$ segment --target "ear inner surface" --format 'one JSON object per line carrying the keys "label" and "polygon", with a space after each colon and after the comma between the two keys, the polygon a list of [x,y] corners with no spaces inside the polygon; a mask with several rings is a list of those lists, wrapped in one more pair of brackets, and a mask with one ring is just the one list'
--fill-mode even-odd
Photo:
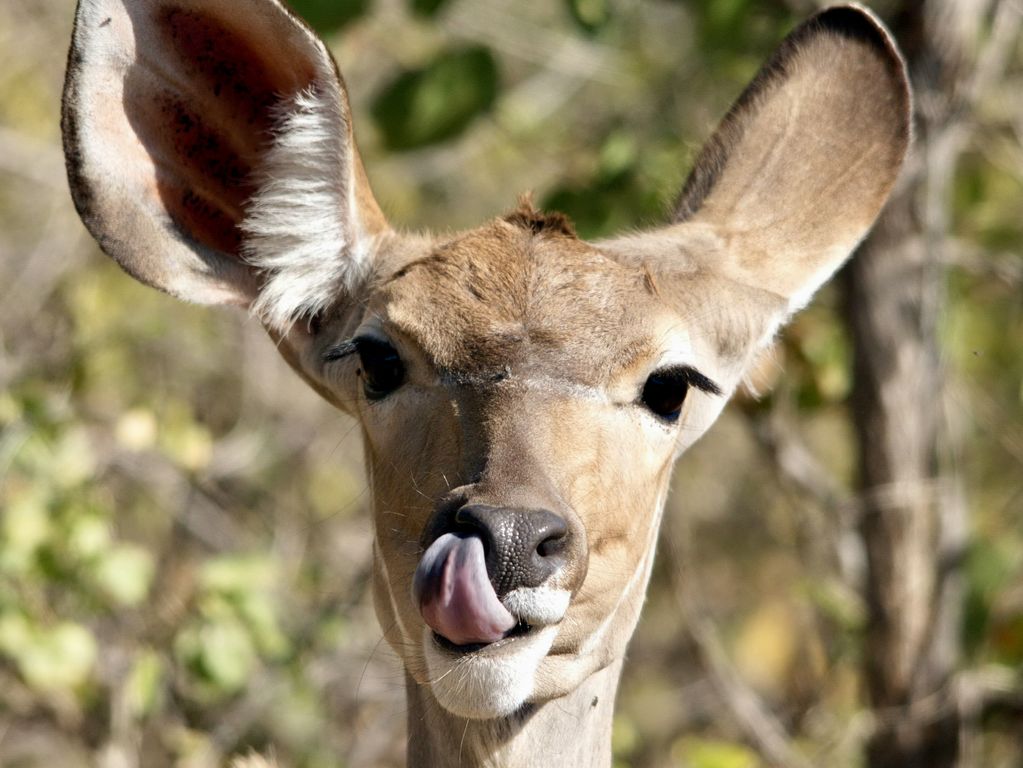
{"label": "ear inner surface", "polygon": [[124,103],[127,120],[157,167],[157,189],[165,209],[178,227],[198,241],[227,254],[238,255],[240,247],[239,225],[246,202],[253,192],[253,171],[269,133],[271,113],[281,94],[307,85],[313,79],[313,71],[296,73],[283,68],[273,69],[257,55],[251,46],[259,44],[258,31],[233,31],[212,15],[169,6],[156,13],[153,44],[157,51],[142,52],[126,77]]}
{"label": "ear inner surface", "polygon": [[675,221],[712,224],[727,244],[730,262],[743,280],[787,297],[791,309],[797,309],[844,260],[870,227],[895,181],[910,140],[910,95],[903,63],[886,31],[870,13],[856,6],[827,9],[793,31],[738,100],[698,158],[676,207]]}
{"label": "ear inner surface", "polygon": [[[303,146],[303,151],[323,153],[306,161],[331,168],[317,177],[290,167],[297,177],[288,180],[293,193],[311,185],[325,218],[332,218],[332,252],[317,265],[303,264],[301,270],[343,271],[358,206],[380,219],[355,151],[346,97],[330,55],[318,38],[276,0],[79,0],[65,89],[63,125],[71,191],[84,222],[106,251],[137,279],[193,302],[252,304],[261,288],[286,265],[264,262],[244,245],[247,216],[266,179],[268,158],[285,139],[292,111],[302,111],[302,95],[314,95],[332,138],[329,146]],[[323,240],[322,228],[310,235]]]}

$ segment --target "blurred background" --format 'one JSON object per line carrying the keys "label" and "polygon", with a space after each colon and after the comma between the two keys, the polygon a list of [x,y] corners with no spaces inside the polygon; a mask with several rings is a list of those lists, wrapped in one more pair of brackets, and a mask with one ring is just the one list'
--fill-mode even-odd
{"label": "blurred background", "polygon": [[[756,376],[757,396],[741,395],[714,428],[678,465],[646,611],[626,663],[613,736],[617,767],[754,768],[758,766],[1023,766],[1023,208],[1023,52],[1020,45],[1021,4],[1004,0],[893,0],[871,4],[895,28],[911,64],[919,105],[916,150],[885,218],[853,264],[795,319]],[[404,752],[404,679],[376,624],[367,590],[372,536],[358,429],[297,381],[256,322],[237,312],[187,306],[133,282],[96,248],[71,208],[60,145],[59,98],[74,6],[72,0],[4,0],[0,5],[0,766],[211,768],[255,747],[296,768],[402,765]],[[661,222],[703,140],[782,36],[819,4],[802,0],[296,0],[292,3],[327,39],[349,84],[361,147],[378,199],[396,226],[446,230],[472,225],[512,208],[520,191],[570,214],[585,237]]]}

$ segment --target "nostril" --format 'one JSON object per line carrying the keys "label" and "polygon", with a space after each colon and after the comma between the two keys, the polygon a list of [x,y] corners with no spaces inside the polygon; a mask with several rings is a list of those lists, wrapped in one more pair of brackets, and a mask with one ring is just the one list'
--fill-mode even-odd
{"label": "nostril", "polygon": [[558,524],[550,526],[553,530],[544,531],[545,537],[537,544],[536,551],[541,558],[549,558],[561,554],[565,549],[568,539],[567,532],[567,526],[559,519]]}
{"label": "nostril", "polygon": [[544,540],[537,546],[537,553],[543,558],[549,558],[560,554],[564,551],[566,542],[566,537],[562,535]]}
{"label": "nostril", "polygon": [[455,512],[454,523],[451,527],[451,532],[460,532],[477,535],[483,544],[485,557],[489,560],[493,546],[493,538],[495,534],[495,528],[488,508],[481,506],[464,506]]}
{"label": "nostril", "polygon": [[490,506],[485,504],[468,504],[457,510],[449,519],[447,532],[468,534],[479,538],[483,546],[488,574],[498,594],[503,595],[514,588],[539,586],[561,567],[569,549],[570,539],[569,526],[564,518],[548,510]]}

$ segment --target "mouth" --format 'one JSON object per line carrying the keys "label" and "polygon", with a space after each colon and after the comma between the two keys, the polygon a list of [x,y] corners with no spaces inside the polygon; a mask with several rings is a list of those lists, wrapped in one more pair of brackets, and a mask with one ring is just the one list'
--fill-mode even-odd
{"label": "mouth", "polygon": [[431,633],[434,643],[443,650],[451,654],[462,656],[482,652],[497,652],[513,644],[517,640],[531,636],[538,629],[525,622],[520,620],[513,628],[505,633],[504,637],[492,642],[457,644],[440,634],[435,630]]}
{"label": "mouth", "polygon": [[479,537],[465,533],[446,533],[431,544],[421,558],[413,580],[412,596],[425,624],[422,641],[430,688],[440,706],[453,714],[470,719],[485,719],[506,716],[517,710],[533,695],[538,669],[551,648],[570,601],[569,591],[548,587],[516,588],[499,598],[487,572],[483,545]]}

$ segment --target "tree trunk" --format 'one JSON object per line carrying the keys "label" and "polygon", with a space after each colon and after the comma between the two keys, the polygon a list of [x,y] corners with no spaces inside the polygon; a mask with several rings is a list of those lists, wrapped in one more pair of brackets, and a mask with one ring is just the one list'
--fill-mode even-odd
{"label": "tree trunk", "polygon": [[936,277],[917,227],[915,184],[910,183],[892,200],[882,221],[846,273],[847,318],[855,346],[853,408],[859,451],[862,510],[860,529],[867,557],[865,593],[869,614],[864,650],[865,680],[878,727],[868,749],[870,768],[938,768],[955,765],[958,752],[956,708],[950,684],[958,649],[959,580],[956,565],[962,543],[950,534],[962,527],[957,494],[949,487],[955,480],[942,477],[938,454],[942,370],[934,329]]}
{"label": "tree trunk", "polygon": [[864,647],[864,676],[876,727],[866,750],[869,768],[940,768],[959,764],[961,723],[954,676],[958,659],[962,592],[960,564],[966,544],[966,512],[955,471],[949,459],[954,453],[943,415],[944,371],[937,327],[945,302],[942,248],[946,237],[952,174],[966,135],[964,113],[968,108],[966,55],[974,49],[988,0],[907,0],[892,26],[907,59],[916,94],[916,143],[905,172],[877,225],[843,274],[845,318],[855,348],[852,411],[859,451],[860,529],[867,558],[864,592],[869,614]]}

